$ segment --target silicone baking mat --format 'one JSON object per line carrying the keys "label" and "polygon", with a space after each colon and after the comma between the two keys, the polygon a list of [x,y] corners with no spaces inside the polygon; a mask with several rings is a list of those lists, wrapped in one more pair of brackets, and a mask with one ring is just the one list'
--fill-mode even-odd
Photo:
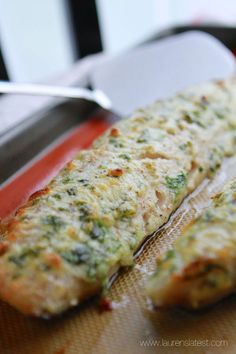
{"label": "silicone baking mat", "polygon": [[[236,296],[231,296],[212,307],[197,313],[184,311],[180,309],[168,310],[154,310],[144,295],[144,284],[149,274],[155,267],[155,260],[157,255],[170,248],[173,241],[180,235],[183,228],[209,201],[210,196],[215,192],[229,179],[236,175],[235,160],[228,160],[213,181],[206,181],[190,196],[183,203],[167,224],[146,242],[136,259],[135,266],[131,269],[123,270],[115,280],[107,295],[107,301],[100,306],[97,299],[93,299],[81,306],[69,311],[63,315],[49,320],[43,320],[25,317],[5,303],[0,302],[0,354],[46,354],[127,353],[222,353],[236,353],[236,341],[235,337],[236,323]],[[19,173],[3,187],[0,193],[0,216],[4,217],[11,212],[35,190],[44,186],[48,181],[77,150],[88,146],[94,138],[107,128],[109,124],[101,119],[95,117],[66,136],[54,147]]]}

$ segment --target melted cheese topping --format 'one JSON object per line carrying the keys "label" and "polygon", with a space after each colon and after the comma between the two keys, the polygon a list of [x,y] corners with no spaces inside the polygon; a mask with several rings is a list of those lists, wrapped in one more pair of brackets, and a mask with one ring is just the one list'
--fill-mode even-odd
{"label": "melted cheese topping", "polygon": [[224,156],[232,154],[235,149],[236,84],[234,80],[229,81],[209,84],[185,91],[171,99],[157,102],[144,109],[137,110],[129,119],[122,120],[95,142],[90,150],[83,151],[42,191],[33,196],[29,202],[20,209],[8,226],[4,249],[0,254],[0,296],[23,312],[40,316],[59,313],[97,292],[106,285],[110,276],[121,266],[132,265],[133,255],[148,234],[152,233],[168,220],[169,216],[178,206],[186,195],[196,187],[206,176],[215,172],[219,167]]}

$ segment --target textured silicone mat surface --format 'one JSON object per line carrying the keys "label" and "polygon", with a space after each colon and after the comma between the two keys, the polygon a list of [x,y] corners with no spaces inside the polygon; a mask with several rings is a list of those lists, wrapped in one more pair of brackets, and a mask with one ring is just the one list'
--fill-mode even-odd
{"label": "textured silicone mat surface", "polygon": [[94,299],[84,305],[69,312],[62,316],[49,320],[42,320],[25,317],[6,304],[0,302],[0,354],[36,354],[119,353],[208,353],[236,353],[235,331],[236,327],[236,296],[229,297],[209,309],[196,313],[187,312],[180,309],[170,310],[154,310],[147,300],[144,295],[143,288],[148,275],[155,267],[155,260],[157,255],[171,247],[173,240],[179,236],[183,227],[205,206],[209,203],[210,196],[218,190],[228,180],[236,175],[236,159],[227,161],[221,170],[213,181],[206,181],[187,199],[164,227],[146,242],[141,253],[137,256],[134,268],[122,271],[113,284],[107,295],[112,302],[113,310],[103,312]]}

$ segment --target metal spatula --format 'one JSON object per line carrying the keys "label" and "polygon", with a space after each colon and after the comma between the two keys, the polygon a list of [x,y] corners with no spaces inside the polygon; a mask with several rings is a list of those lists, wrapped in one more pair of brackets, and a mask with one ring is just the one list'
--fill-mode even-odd
{"label": "metal spatula", "polygon": [[83,88],[79,88],[47,85],[16,83],[8,82],[4,81],[0,81],[0,93],[17,94],[31,95],[46,96],[66,98],[75,99],[83,99],[89,101],[95,102],[101,107],[105,109],[111,109],[112,104],[109,98],[100,90],[90,90]]}

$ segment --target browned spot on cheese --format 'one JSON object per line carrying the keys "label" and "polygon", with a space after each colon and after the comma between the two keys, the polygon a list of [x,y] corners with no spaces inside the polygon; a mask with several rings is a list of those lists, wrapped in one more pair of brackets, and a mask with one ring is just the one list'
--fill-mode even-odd
{"label": "browned spot on cheese", "polygon": [[25,211],[25,207],[23,207],[25,206],[21,207],[17,210],[15,215],[18,216],[22,216],[23,215]]}
{"label": "browned spot on cheese", "polygon": [[7,224],[8,223],[4,223],[2,219],[0,219],[0,234],[4,234],[6,232]]}
{"label": "browned spot on cheese", "polygon": [[0,256],[4,254],[7,250],[9,246],[9,243],[6,241],[2,241],[0,244]]}
{"label": "browned spot on cheese", "polygon": [[195,171],[198,166],[197,162],[194,160],[192,160],[191,163],[191,172]]}
{"label": "browned spot on cheese", "polygon": [[221,192],[220,192],[216,194],[212,196],[211,195],[211,199],[216,199],[220,198],[223,193]]}
{"label": "browned spot on cheese", "polygon": [[108,175],[114,177],[119,177],[123,175],[124,174],[124,170],[119,168],[116,169],[110,170],[109,169]]}
{"label": "browned spot on cheese", "polygon": [[230,251],[229,247],[223,247],[222,249],[218,250],[218,251],[217,253],[219,257],[223,259],[227,259],[229,256]]}
{"label": "browned spot on cheese", "polygon": [[209,264],[209,261],[205,259],[199,259],[191,263],[184,269],[183,274],[183,278],[186,280],[199,276],[200,276],[205,273],[206,266]]}
{"label": "browned spot on cheese", "polygon": [[146,223],[148,220],[150,215],[150,211],[148,210],[147,212],[146,210],[143,214],[143,219]]}
{"label": "browned spot on cheese", "polygon": [[191,221],[182,228],[182,233],[186,233],[189,228],[194,224],[196,220],[194,219],[191,220]]}
{"label": "browned spot on cheese", "polygon": [[169,159],[169,157],[163,152],[147,151],[141,154],[142,159],[143,158],[158,159]]}
{"label": "browned spot on cheese", "polygon": [[225,84],[223,80],[217,80],[216,82],[216,86],[217,84],[220,88],[224,88],[225,86]]}
{"label": "browned spot on cheese", "polygon": [[175,135],[176,133],[176,131],[174,127],[167,127],[167,131],[166,129],[167,133],[169,133],[171,135]]}
{"label": "browned spot on cheese", "polygon": [[12,235],[10,235],[12,231],[17,229],[17,227],[19,224],[19,223],[18,219],[13,218],[13,219],[10,220],[7,226],[8,238],[11,236]]}
{"label": "browned spot on cheese", "polygon": [[116,128],[112,128],[110,132],[110,136],[114,137],[118,137],[120,135],[120,131]]}
{"label": "browned spot on cheese", "polygon": [[43,189],[42,189],[38,191],[37,191],[30,196],[29,201],[32,201],[37,198],[49,193],[50,189],[47,187]]}
{"label": "browned spot on cheese", "polygon": [[208,105],[208,100],[207,96],[203,95],[202,97],[201,95],[201,100],[202,104],[206,105],[207,103]]}
{"label": "browned spot on cheese", "polygon": [[159,191],[156,190],[155,192],[157,199],[159,205],[161,206],[165,201],[165,197],[163,193]]}
{"label": "browned spot on cheese", "polygon": [[46,255],[46,259],[48,263],[52,266],[56,268],[59,268],[61,264],[61,258],[58,254],[54,253],[50,253]]}
{"label": "browned spot on cheese", "polygon": [[66,168],[70,171],[75,169],[76,167],[75,163],[72,161],[68,162],[68,163]]}
{"label": "browned spot on cheese", "polygon": [[8,240],[11,242],[17,241],[16,240],[17,238],[15,233],[11,232],[9,234],[8,232],[7,239]]}
{"label": "browned spot on cheese", "polygon": [[69,236],[74,237],[78,234],[77,233],[75,229],[76,228],[70,227],[69,226],[67,233],[68,231],[68,234]]}

